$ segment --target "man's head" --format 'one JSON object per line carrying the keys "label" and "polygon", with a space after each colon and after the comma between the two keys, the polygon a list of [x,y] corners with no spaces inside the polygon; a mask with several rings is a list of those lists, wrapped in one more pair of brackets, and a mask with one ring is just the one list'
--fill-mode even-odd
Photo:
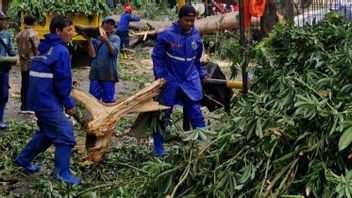
{"label": "man's head", "polygon": [[114,18],[111,16],[106,16],[103,21],[102,26],[102,27],[107,34],[108,35],[110,35],[113,31],[115,27],[116,24]]}
{"label": "man's head", "polygon": [[131,14],[132,14],[132,9],[133,11],[132,7],[128,6],[127,5],[124,9],[124,12]]}
{"label": "man's head", "polygon": [[31,15],[27,15],[24,19],[24,24],[27,26],[33,26],[35,23],[37,19],[35,16]]}
{"label": "man's head", "polygon": [[195,21],[196,16],[196,12],[195,8],[191,5],[186,5],[182,6],[178,13],[179,21],[180,25],[184,31],[188,32],[189,31],[193,28]]}
{"label": "man's head", "polygon": [[51,21],[49,28],[50,29],[50,33],[54,34],[58,34],[63,40],[66,43],[70,42],[72,40],[73,32],[72,34],[73,28],[73,23],[71,19],[69,17],[65,16],[57,15],[59,16],[54,16]]}
{"label": "man's head", "polygon": [[0,13],[0,31],[4,29],[5,25],[5,20],[9,18],[9,17],[5,15],[1,10]]}

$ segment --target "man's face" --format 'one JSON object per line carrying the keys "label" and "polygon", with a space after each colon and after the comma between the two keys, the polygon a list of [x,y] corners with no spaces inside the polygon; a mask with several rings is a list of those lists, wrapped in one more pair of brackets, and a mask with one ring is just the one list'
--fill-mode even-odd
{"label": "man's face", "polygon": [[58,35],[62,38],[65,43],[69,43],[72,39],[73,35],[73,25],[70,25],[65,27],[61,30],[63,31],[61,31],[57,29],[57,31],[56,31]]}
{"label": "man's face", "polygon": [[3,30],[5,26],[5,20],[4,19],[0,19],[0,30]]}
{"label": "man's face", "polygon": [[107,20],[109,21],[105,21],[102,26],[102,27],[109,36],[113,31],[115,27],[115,22],[111,21],[113,20]]}
{"label": "man's face", "polygon": [[194,25],[195,21],[195,16],[186,16],[179,18],[179,21],[180,25],[185,32],[187,32],[191,30]]}

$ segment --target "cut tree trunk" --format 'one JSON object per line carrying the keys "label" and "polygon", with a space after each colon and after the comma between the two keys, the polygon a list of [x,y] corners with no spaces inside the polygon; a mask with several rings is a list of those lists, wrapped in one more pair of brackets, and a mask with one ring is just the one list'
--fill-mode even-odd
{"label": "cut tree trunk", "polygon": [[17,64],[18,58],[17,56],[13,57],[5,56],[0,56],[0,69],[3,68],[10,68],[10,67],[15,65]]}
{"label": "cut tree trunk", "polygon": [[[211,16],[197,20],[196,19],[195,26],[199,31],[201,34],[210,33],[218,31],[222,31],[226,30],[237,29],[239,28],[239,13],[237,12],[232,12],[224,14]],[[146,31],[135,33],[134,36],[135,36],[144,38],[148,36],[154,36],[156,35],[165,29],[165,27],[157,27],[153,30]],[[252,18],[252,22],[251,20],[252,25],[257,26],[259,25],[259,20],[255,18]],[[170,26],[165,26],[168,27]]]}
{"label": "cut tree trunk", "polygon": [[262,32],[262,37],[266,37],[271,31],[276,23],[286,21],[293,21],[294,19],[294,2],[291,1],[293,0],[268,0],[264,14],[261,18],[260,23],[261,28]]}
{"label": "cut tree trunk", "polygon": [[170,108],[161,105],[157,102],[153,101],[153,98],[159,94],[160,89],[166,81],[163,80],[154,81],[150,86],[143,89],[134,95],[124,100],[110,104],[104,104],[99,101],[93,96],[85,92],[73,88],[72,95],[77,103],[77,111],[74,116],[83,127],[87,134],[86,144],[86,148],[89,159],[91,161],[95,164],[100,161],[107,150],[112,137],[113,131],[117,122],[123,117],[129,113],[140,112],[160,111]]}
{"label": "cut tree trunk", "polygon": [[[159,22],[147,20],[142,20],[138,22],[130,22],[129,25],[129,29],[136,30],[140,30],[144,31],[151,30],[163,27],[167,27],[171,25],[173,23],[169,22]],[[120,20],[120,16],[119,15],[115,15],[114,18],[117,23],[118,24]]]}

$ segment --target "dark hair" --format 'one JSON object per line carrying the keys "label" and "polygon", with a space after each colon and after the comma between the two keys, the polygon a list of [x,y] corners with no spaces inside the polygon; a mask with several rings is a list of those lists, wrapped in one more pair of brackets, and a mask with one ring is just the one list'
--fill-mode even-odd
{"label": "dark hair", "polygon": [[189,4],[185,4],[187,5],[182,6],[179,11],[178,13],[178,17],[181,18],[185,16],[196,16],[196,12],[195,8],[191,5]]}
{"label": "dark hair", "polygon": [[25,25],[30,26],[31,26],[36,22],[37,18],[35,16],[31,15],[27,15],[26,17],[25,15],[24,21]]}
{"label": "dark hair", "polygon": [[68,17],[66,16],[58,15],[53,17],[50,23],[49,30],[50,28],[50,33],[55,34],[57,27],[61,32],[62,30],[62,29],[68,26],[73,24],[72,20]]}

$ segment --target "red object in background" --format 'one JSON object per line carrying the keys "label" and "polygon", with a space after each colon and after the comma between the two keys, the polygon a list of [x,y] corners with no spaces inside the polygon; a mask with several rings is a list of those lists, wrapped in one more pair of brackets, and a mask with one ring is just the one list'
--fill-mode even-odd
{"label": "red object in background", "polygon": [[233,7],[233,11],[239,11],[239,7],[238,4],[235,4]]}
{"label": "red object in background", "polygon": [[124,11],[130,13],[131,15],[132,11],[132,7],[128,6],[127,5],[124,9]]}
{"label": "red object in background", "polygon": [[216,9],[215,12],[218,13],[225,12],[226,11],[225,7],[223,3],[215,2]]}
{"label": "red object in background", "polygon": [[252,16],[257,17],[261,17],[264,13],[266,5],[266,0],[243,0],[243,10],[244,24],[246,28],[248,28],[250,27],[251,19]]}
{"label": "red object in background", "polygon": [[251,16],[258,17],[259,17],[263,16],[265,9],[266,4],[266,0],[250,0],[250,12]]}
{"label": "red object in background", "polygon": [[245,28],[249,28],[250,27],[251,17],[250,12],[250,8],[249,3],[250,5],[250,0],[243,0],[243,17]]}

